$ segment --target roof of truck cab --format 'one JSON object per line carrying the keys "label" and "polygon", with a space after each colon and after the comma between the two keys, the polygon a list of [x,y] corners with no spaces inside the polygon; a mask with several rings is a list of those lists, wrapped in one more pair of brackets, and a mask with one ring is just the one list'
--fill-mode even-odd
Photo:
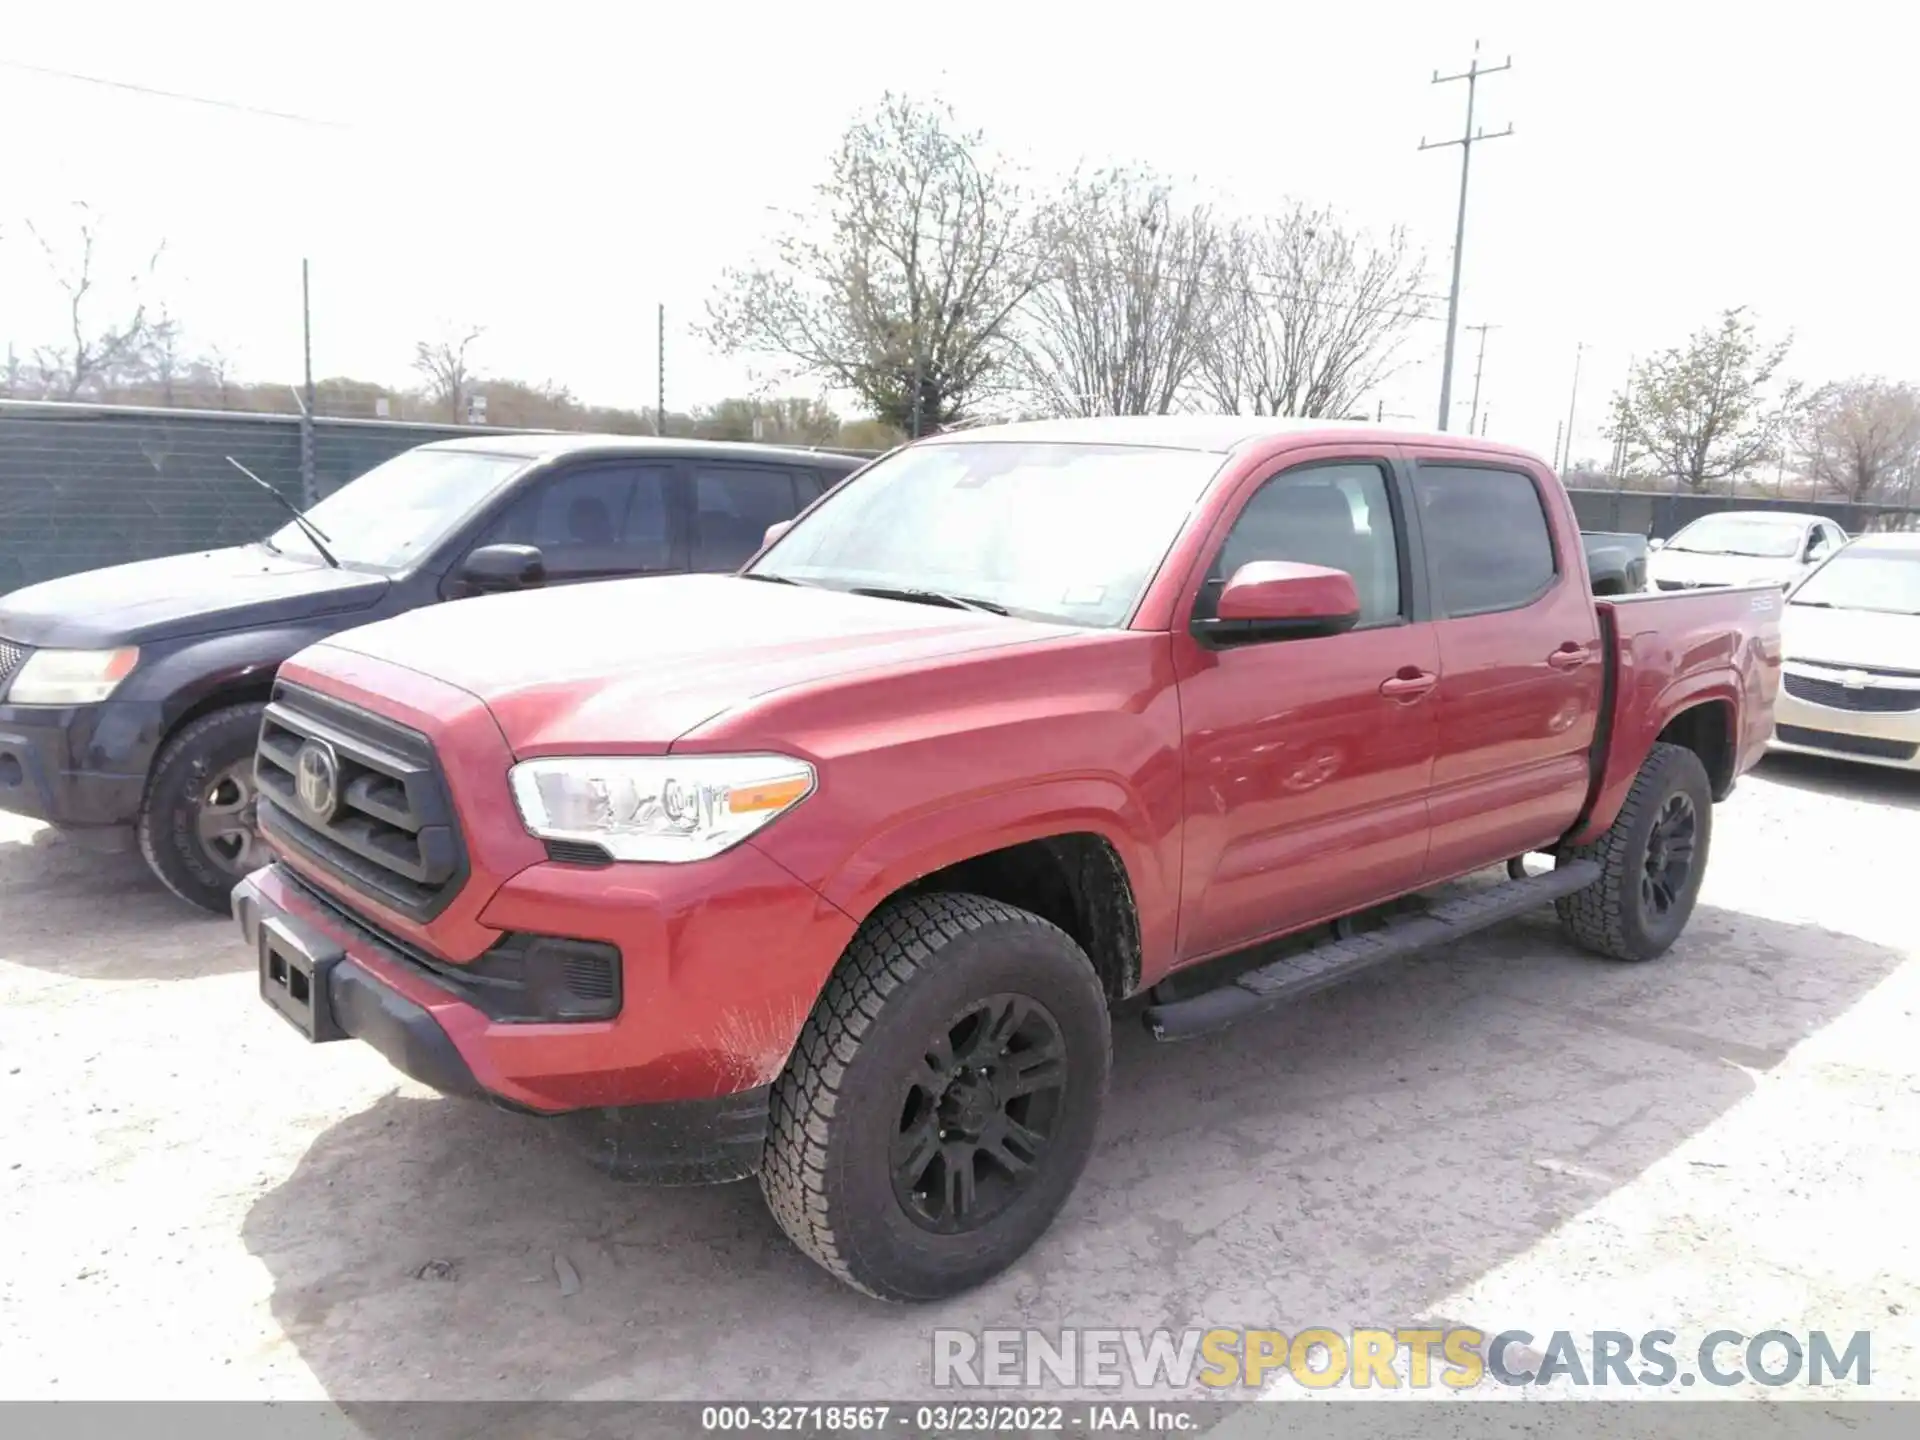
{"label": "roof of truck cab", "polygon": [[853,469],[870,458],[833,451],[742,442],[588,433],[503,432],[430,442],[428,448],[540,459],[587,455],[624,458],[675,456],[714,459],[754,459],[791,464],[797,462],[837,462]]}
{"label": "roof of truck cab", "polygon": [[926,443],[1007,442],[1109,444],[1229,453],[1247,444],[1281,439],[1342,441],[1365,437],[1386,444],[1444,444],[1493,455],[1534,457],[1522,449],[1477,437],[1439,432],[1401,430],[1369,421],[1209,415],[1171,415],[1163,416],[1112,416],[1026,421],[948,431]]}

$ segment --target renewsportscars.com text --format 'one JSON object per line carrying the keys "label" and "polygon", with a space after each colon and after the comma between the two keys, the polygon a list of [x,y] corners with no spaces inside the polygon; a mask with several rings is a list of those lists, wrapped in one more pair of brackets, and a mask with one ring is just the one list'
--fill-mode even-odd
{"label": "renewsportscars.com text", "polygon": [[1308,1388],[1467,1389],[1489,1382],[1510,1386],[1628,1387],[1871,1384],[1871,1333],[1714,1330],[1685,1341],[1675,1331],[1556,1331],[1540,1337],[1523,1330],[1490,1332],[1469,1328],[1360,1328],[1349,1331],[1314,1326],[1292,1333],[1268,1329],[1151,1330],[1105,1329],[934,1331],[933,1380],[937,1387],[1006,1388],[1260,1389],[1286,1378]]}

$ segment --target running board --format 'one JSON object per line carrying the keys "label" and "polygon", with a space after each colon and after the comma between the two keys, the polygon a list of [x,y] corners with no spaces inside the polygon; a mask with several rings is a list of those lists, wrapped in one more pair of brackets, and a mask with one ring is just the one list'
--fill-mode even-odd
{"label": "running board", "polygon": [[1422,913],[1392,919],[1379,929],[1328,942],[1248,971],[1231,982],[1188,998],[1152,1005],[1143,1013],[1147,1028],[1158,1041],[1173,1041],[1209,1033],[1254,1014],[1344,981],[1381,963],[1455,940],[1516,917],[1593,885],[1601,876],[1598,861],[1579,860],[1522,880],[1510,880],[1440,904]]}

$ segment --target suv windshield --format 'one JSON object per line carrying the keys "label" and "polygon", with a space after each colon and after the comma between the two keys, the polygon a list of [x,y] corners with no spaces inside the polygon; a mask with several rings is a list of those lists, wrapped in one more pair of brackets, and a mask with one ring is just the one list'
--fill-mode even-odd
{"label": "suv windshield", "polygon": [[1900,551],[1850,548],[1842,551],[1805,581],[1791,596],[1791,604],[1920,616],[1920,550]]}
{"label": "suv windshield", "polygon": [[[406,568],[432,548],[508,480],[531,462],[525,457],[425,448],[405,452],[371,469],[317,503],[305,514],[327,539],[327,548],[343,563],[393,570]],[[314,546],[298,525],[289,522],[266,539],[268,546],[291,553],[314,554]]]}
{"label": "suv windshield", "polygon": [[1805,527],[1802,522],[1767,516],[1739,515],[1718,515],[1701,519],[1686,527],[1673,537],[1666,548],[1679,551],[1767,558],[1792,558],[1798,554]]}
{"label": "suv windshield", "polygon": [[954,596],[1024,616],[1109,628],[1125,622],[1223,456],[1211,453],[1157,448],[1064,443],[956,442],[913,447],[876,463],[846,484],[775,543],[750,574],[842,589],[878,589]]}

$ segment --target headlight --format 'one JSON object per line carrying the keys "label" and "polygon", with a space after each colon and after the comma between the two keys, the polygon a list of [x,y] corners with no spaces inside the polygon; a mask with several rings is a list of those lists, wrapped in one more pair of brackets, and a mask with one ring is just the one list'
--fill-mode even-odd
{"label": "headlight", "polygon": [[805,798],[815,788],[815,770],[806,762],[778,755],[703,756],[561,757],[525,761],[513,767],[508,778],[527,830],[544,839],[582,842],[601,846],[617,860],[679,862],[704,859],[736,845]]}
{"label": "headlight", "polygon": [[136,646],[104,650],[42,649],[33,652],[15,676],[5,698],[11,703],[26,705],[80,705],[104,701],[136,666],[140,652]]}

